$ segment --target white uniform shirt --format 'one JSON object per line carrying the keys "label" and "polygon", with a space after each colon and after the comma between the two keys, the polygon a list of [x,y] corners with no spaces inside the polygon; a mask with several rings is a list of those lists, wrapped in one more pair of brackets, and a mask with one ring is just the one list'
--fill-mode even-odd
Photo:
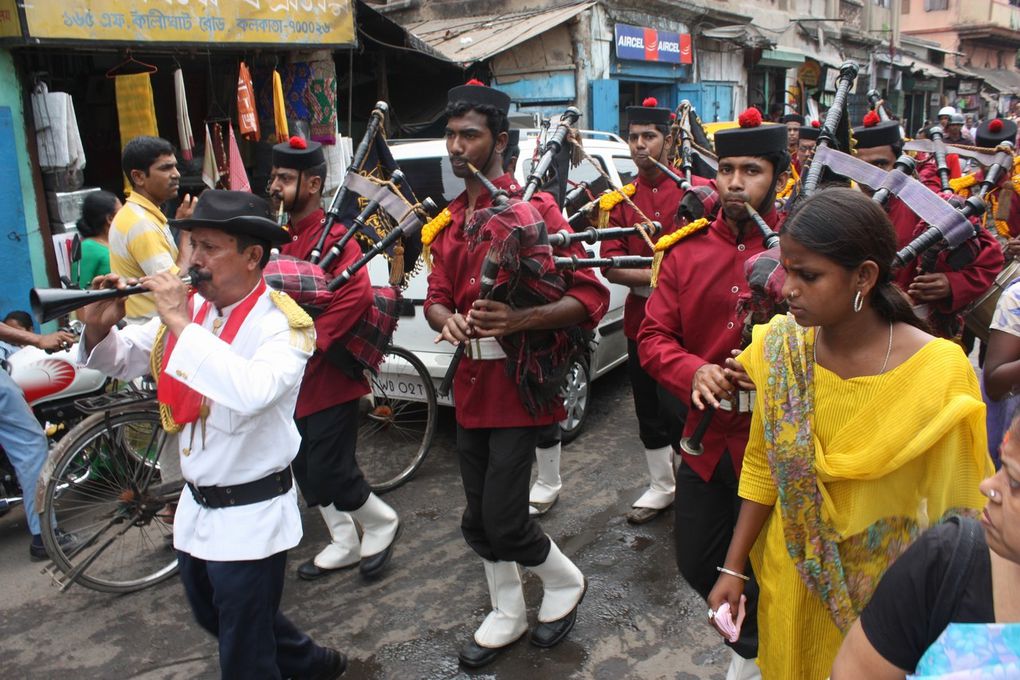
{"label": "white uniform shirt", "polygon": [[[292,417],[306,363],[314,347],[314,328],[294,330],[265,290],[247,317],[230,345],[216,337],[214,322],[222,314],[223,326],[236,304],[220,311],[212,307],[201,325],[192,322],[182,332],[167,365],[167,373],[204,396],[210,409],[203,438],[201,419],[185,427],[178,435],[182,477],[197,486],[234,485],[254,481],[290,466],[301,440]],[[296,546],[303,536],[295,486],[281,496],[249,505],[212,509],[201,507],[185,487],[174,520],[174,548],[204,560],[228,561],[260,559]],[[149,372],[150,355],[160,323],[158,317],[142,325],[112,331],[88,356],[87,365],[115,377],[129,380]],[[204,301],[197,293],[193,302],[196,315]]]}

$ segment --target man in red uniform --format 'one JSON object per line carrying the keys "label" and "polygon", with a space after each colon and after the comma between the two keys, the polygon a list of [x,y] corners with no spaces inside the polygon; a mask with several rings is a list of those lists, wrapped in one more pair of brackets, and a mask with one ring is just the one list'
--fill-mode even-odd
{"label": "man in red uniform", "polygon": [[[976,236],[953,251],[940,251],[932,262],[922,254],[921,261],[909,262],[895,273],[895,281],[913,300],[916,311],[925,316],[935,333],[943,337],[956,338],[962,329],[958,314],[991,286],[1003,265],[1002,249],[987,229],[979,228]],[[865,124],[852,130],[857,143],[856,154],[860,159],[884,170],[891,170],[904,145],[899,125],[896,121],[877,122],[876,117],[868,117]],[[885,206],[897,234],[898,247],[903,247],[927,228],[905,202],[893,196]]]}
{"label": "man in red uniform", "polygon": [[820,125],[818,121],[813,121],[811,125],[802,126],[799,131],[799,140],[793,160],[793,164],[799,174],[803,174],[807,166],[813,157],[820,131]]}
{"label": "man in red uniform", "polygon": [[[739,117],[742,127],[716,132],[715,145],[719,160],[716,182],[721,209],[712,223],[666,250],[656,286],[646,305],[638,339],[641,364],[657,382],[691,407],[684,432],[688,437],[704,417],[713,418],[702,442],[703,454],[695,457],[681,451],[682,461],[677,471],[674,531],[678,566],[685,579],[706,599],[716,581],[719,566],[740,572],[745,566],[723,564],[739,511],[738,478],[750,427],[752,397],[739,391],[728,379],[723,364],[740,345],[743,321],[736,313],[738,297],[749,290],[744,271],[745,261],[764,250],[762,234],[750,218],[744,202],[755,207],[774,230],[780,219],[773,206],[776,189],[785,185],[790,158],[784,126],[762,125],[759,112],[751,108]],[[738,641],[733,644],[732,677],[754,677],[757,648],[756,602],[758,590],[752,579],[747,590],[747,616]]]}
{"label": "man in red uniform", "polygon": [[[333,540],[319,554],[298,567],[298,576],[309,581],[359,563],[363,577],[378,576],[390,556],[400,523],[394,510],[371,491],[357,463],[355,453],[359,423],[359,401],[370,389],[362,372],[346,371],[327,357],[327,352],[375,304],[367,269],[362,269],[346,284],[338,289],[326,309],[316,317],[316,350],[307,365],[294,415],[302,442],[292,466],[300,489],[309,507],[318,505]],[[282,246],[281,253],[306,260],[317,243],[326,220],[321,204],[326,165],[321,144],[294,137],[273,147],[273,167],[268,193],[290,214],[291,242]],[[341,256],[333,259],[326,277],[333,278],[362,255],[354,239],[348,241]],[[347,230],[336,221],[324,246],[326,252]],[[363,527],[360,542],[355,520]]]}
{"label": "man in red uniform", "polygon": [[[628,345],[628,369],[641,439],[650,475],[649,488],[635,501],[626,519],[631,523],[641,524],[652,520],[673,503],[675,488],[673,461],[674,427],[660,401],[657,383],[641,368],[637,347],[637,333],[644,315],[645,304],[651,292],[651,269],[616,269],[606,268],[602,271],[608,281],[630,287],[624,310],[624,330]],[[673,220],[683,193],[676,183],[658,168],[655,162],[667,163],[673,140],[669,132],[671,110],[658,107],[655,99],[646,99],[641,106],[627,107],[628,139],[631,156],[638,169],[638,177],[633,183],[635,190],[631,200],[645,217],[623,200],[612,209],[608,220],[612,226],[629,227],[642,222],[646,217],[663,225],[664,234],[674,232]],[[630,255],[652,257],[652,249],[639,234],[601,242],[601,256],[606,257]]]}
{"label": "man in red uniform", "polygon": [[796,153],[800,137],[800,130],[805,124],[805,117],[796,113],[791,113],[783,116],[779,121],[787,127],[787,145],[789,154],[793,157]]}
{"label": "man in red uniform", "polygon": [[[988,210],[983,217],[984,223],[990,232],[999,234],[1000,238],[1005,241],[1004,250],[1007,258],[1014,259],[1020,256],[1020,200],[1015,191],[1007,188],[1011,180],[1009,173],[1003,173],[997,186],[993,188],[987,193],[995,198],[995,210]],[[984,121],[975,131],[975,145],[987,148],[994,148],[1005,142],[1016,143],[1018,126],[1013,120],[997,118]],[[1002,233],[998,230],[996,222],[1005,220],[1008,235]],[[979,182],[984,176],[984,170],[978,169],[975,174]]]}
{"label": "man in red uniform", "polygon": [[[446,142],[454,173],[465,180],[466,190],[447,207],[449,221],[430,240],[432,263],[425,312],[430,325],[440,333],[436,342],[470,343],[454,377],[453,393],[457,423],[457,447],[467,504],[461,526],[466,541],[483,560],[493,609],[458,655],[462,664],[472,667],[485,665],[529,630],[518,563],[532,570],[542,580],[544,593],[536,627],[531,631],[532,644],[548,648],[562,641],[576,621],[576,609],[587,587],[583,575],[530,516],[528,500],[531,464],[541,428],[561,420],[564,414],[561,401],[555,397],[533,411],[526,407],[516,378],[507,372],[508,358],[501,343],[524,337],[520,334],[541,331],[554,343],[567,327],[593,328],[607,308],[608,293],[589,270],[567,277],[565,294],[557,301],[532,307],[514,307],[490,299],[479,299],[482,265],[487,255],[487,247],[470,247],[466,229],[476,212],[491,207],[491,196],[468,168],[471,163],[497,186],[513,195],[520,190],[511,176],[503,173],[502,156],[507,144],[509,96],[494,89],[471,83],[450,90]],[[552,233],[567,226],[552,197],[542,194],[530,203]]]}

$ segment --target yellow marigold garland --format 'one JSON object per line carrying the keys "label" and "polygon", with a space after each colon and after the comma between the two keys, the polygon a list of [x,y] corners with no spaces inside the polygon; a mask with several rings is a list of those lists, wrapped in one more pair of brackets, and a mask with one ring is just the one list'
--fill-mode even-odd
{"label": "yellow marigold garland", "polygon": [[658,282],[658,278],[661,265],[666,250],[682,239],[707,227],[711,223],[709,219],[703,217],[691,223],[672,233],[659,238],[656,242],[654,247],[650,287],[656,287]]}
{"label": "yellow marigold garland", "polygon": [[608,226],[609,214],[614,207],[624,200],[624,196],[631,197],[635,194],[637,189],[636,185],[633,182],[623,186],[620,190],[604,193],[599,200],[599,205],[598,228],[605,228]]}
{"label": "yellow marigold garland", "polygon": [[432,268],[432,261],[430,248],[431,244],[435,239],[452,221],[452,214],[448,208],[444,208],[437,216],[424,225],[421,231],[422,253],[422,258],[430,272]]}
{"label": "yellow marigold garland", "polygon": [[777,195],[777,199],[787,199],[800,181],[800,177],[795,166],[791,164],[790,167],[790,175],[784,187]]}
{"label": "yellow marigold garland", "polygon": [[949,181],[950,189],[955,193],[968,198],[970,188],[974,186],[978,183],[976,176],[972,173],[956,178],[951,178]]}
{"label": "yellow marigold garland", "polygon": [[998,192],[986,194],[985,199],[988,204],[988,214],[992,216],[998,234],[1002,237],[1007,239],[1010,238],[1010,231],[1008,221],[998,218],[997,214],[998,210]]}

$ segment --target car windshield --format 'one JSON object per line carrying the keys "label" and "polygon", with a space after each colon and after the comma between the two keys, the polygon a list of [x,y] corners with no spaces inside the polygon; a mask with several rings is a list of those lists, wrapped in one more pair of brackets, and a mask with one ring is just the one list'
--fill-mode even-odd
{"label": "car windshield", "polygon": [[445,207],[464,190],[464,182],[453,173],[453,169],[448,156],[444,154],[441,156],[398,160],[399,165],[415,194],[418,198],[431,197],[440,210]]}
{"label": "car windshield", "polygon": [[636,165],[629,156],[617,156],[613,155],[613,162],[616,167],[618,173],[622,184],[627,184],[631,182],[636,178],[638,173]]}

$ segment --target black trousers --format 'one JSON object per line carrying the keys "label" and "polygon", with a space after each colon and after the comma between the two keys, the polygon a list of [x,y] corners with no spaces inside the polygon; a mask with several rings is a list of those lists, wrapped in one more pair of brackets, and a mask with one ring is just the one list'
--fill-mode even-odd
{"label": "black trousers", "polygon": [[300,678],[312,677],[320,670],[325,660],[325,651],[279,612],[287,555],[284,551],[259,560],[222,562],[201,560],[183,552],[178,553],[181,580],[193,613],[199,625],[218,639],[222,680]]}
{"label": "black trousers", "polygon": [[636,342],[628,338],[628,373],[632,388],[634,404],[639,427],[639,436],[645,449],[657,449],[667,446],[676,446],[682,434],[687,409],[684,404],[659,386],[653,378],[641,367]]}
{"label": "black trousers", "polygon": [[[723,565],[742,501],[737,494],[738,481],[729,453],[725,452],[709,482],[703,481],[694,471],[682,463],[677,470],[674,531],[677,565],[682,576],[703,598],[707,598],[719,575],[716,567]],[[752,579],[745,584],[746,606],[747,613],[738,641],[730,646],[744,658],[755,658],[758,652],[757,615],[758,587],[749,561],[746,572]]]}
{"label": "black trousers", "polygon": [[338,510],[346,511],[356,510],[365,504],[371,491],[357,463],[356,454],[357,436],[359,421],[359,399],[355,399],[295,420],[301,439],[300,448],[292,464],[294,475],[306,503],[310,506],[334,504]]}
{"label": "black trousers", "polygon": [[530,517],[528,503],[531,468],[540,431],[540,427],[510,428],[464,428],[457,426],[457,448],[467,505],[462,518],[462,532],[469,546],[484,559],[491,561],[513,561],[529,567],[544,563],[550,550],[550,541],[537,522]]}

